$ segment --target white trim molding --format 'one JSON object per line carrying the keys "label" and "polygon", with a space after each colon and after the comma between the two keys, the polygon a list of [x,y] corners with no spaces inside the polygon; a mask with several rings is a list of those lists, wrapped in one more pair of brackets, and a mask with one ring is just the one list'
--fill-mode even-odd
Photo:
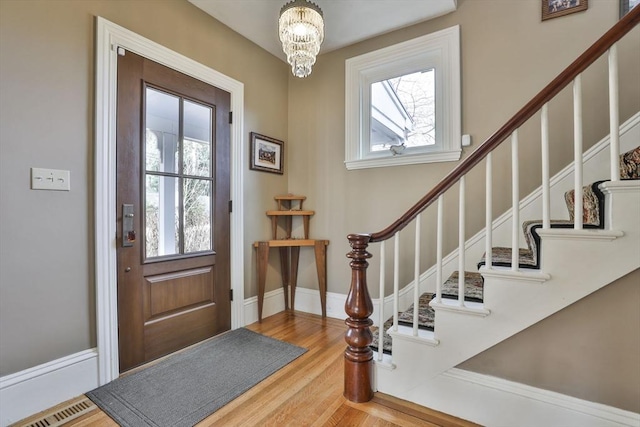
{"label": "white trim molding", "polygon": [[[620,425],[637,427],[640,423],[640,414],[606,405],[585,400],[559,393],[491,376],[454,368],[440,375],[441,377],[454,380],[455,388],[467,388],[465,392],[456,395],[462,398],[456,404],[457,408],[469,406],[467,417],[475,410],[477,414],[467,418],[486,425],[512,425],[510,419],[515,420],[519,426],[560,425],[600,426]],[[519,413],[517,408],[521,405],[527,407],[528,414]],[[471,395],[475,396],[473,402],[464,402]],[[519,402],[514,405],[505,405],[506,401]],[[556,422],[549,423],[550,413],[553,413],[552,418]],[[503,398],[496,399],[497,395]]]}
{"label": "white trim molding", "polygon": [[234,292],[231,313],[231,324],[234,329],[244,325],[244,258],[242,245],[243,239],[243,173],[246,157],[243,139],[244,84],[126,29],[103,18],[97,16],[96,53],[95,182],[95,236],[96,292],[97,308],[96,313],[99,386],[119,377],[118,355],[115,228],[116,224],[116,173],[115,169],[116,121],[117,49],[121,47],[209,84],[230,92],[233,121],[231,128],[231,194],[234,208],[230,218],[231,228],[231,287]]}
{"label": "white trim molding", "polygon": [[[461,111],[461,71],[460,48],[460,27],[458,25],[345,60],[345,164],[348,170],[401,165],[459,160],[462,152]],[[435,144],[421,147],[407,147],[400,156],[387,150],[373,152],[369,151],[372,120],[371,107],[371,84],[395,77],[420,72],[435,68]]]}
{"label": "white trim molding", "polygon": [[[296,296],[295,301],[296,311],[299,311],[314,314],[321,315],[321,306],[319,292],[318,290],[296,287]],[[280,288],[265,293],[263,303],[263,318],[267,317],[285,310],[284,297],[284,292],[282,288]],[[327,318],[346,319],[346,315],[344,309],[347,295],[329,292],[327,292]],[[257,296],[244,300],[244,316],[245,324],[250,324],[258,321],[258,313]]]}
{"label": "white trim molding", "polygon": [[0,426],[6,426],[65,401],[76,397],[98,386],[98,354],[96,349],[90,349],[61,358],[6,376],[0,378]]}

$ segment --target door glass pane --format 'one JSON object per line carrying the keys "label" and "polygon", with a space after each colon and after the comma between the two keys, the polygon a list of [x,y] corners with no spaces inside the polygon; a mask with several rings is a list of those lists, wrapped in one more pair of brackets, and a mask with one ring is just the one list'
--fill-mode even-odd
{"label": "door glass pane", "polygon": [[178,254],[180,243],[178,199],[179,182],[178,178],[152,175],[147,175],[145,197],[146,203],[145,210],[146,228],[145,237],[146,257],[151,257]]}
{"label": "door glass pane", "polygon": [[183,173],[186,175],[211,177],[211,150],[212,108],[207,106],[186,100],[184,102],[184,141],[183,164]]}
{"label": "door glass pane", "polygon": [[408,74],[371,84],[371,114],[370,151],[389,150],[391,146],[396,145],[400,148],[426,146],[435,144],[435,69],[430,69],[420,72]]}
{"label": "door glass pane", "polygon": [[184,237],[185,241],[184,250],[187,253],[210,250],[212,249],[211,210],[211,181],[199,179],[192,179],[184,178]]}
{"label": "door glass pane", "polygon": [[172,95],[147,87],[146,91],[145,118],[146,132],[145,145],[145,162],[147,171],[153,171],[173,173],[177,173],[179,145],[178,137],[179,131],[179,97]]}

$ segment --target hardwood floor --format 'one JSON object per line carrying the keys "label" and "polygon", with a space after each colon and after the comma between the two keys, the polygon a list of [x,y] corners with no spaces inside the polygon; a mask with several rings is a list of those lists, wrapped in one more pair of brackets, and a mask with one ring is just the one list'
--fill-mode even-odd
{"label": "hardwood floor", "polygon": [[[378,393],[370,403],[358,404],[347,401],[343,396],[343,352],[346,345],[344,339],[345,327],[343,321],[297,312],[283,312],[246,327],[256,332],[306,348],[308,352],[231,402],[198,424],[198,426],[402,426],[471,426],[476,425],[460,419],[382,394]],[[68,423],[69,426],[118,426],[103,411],[97,409]],[[29,420],[25,420],[21,425],[29,424]]]}

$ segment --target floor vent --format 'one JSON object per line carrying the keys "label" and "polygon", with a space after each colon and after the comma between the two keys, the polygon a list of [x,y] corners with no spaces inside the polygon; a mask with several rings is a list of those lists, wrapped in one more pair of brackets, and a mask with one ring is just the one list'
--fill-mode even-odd
{"label": "floor vent", "polygon": [[56,412],[49,412],[45,413],[39,418],[24,424],[17,424],[13,427],[53,427],[60,426],[89,412],[97,408],[97,407],[92,401],[87,398],[83,398],[85,399],[72,403],[67,406],[56,410]]}

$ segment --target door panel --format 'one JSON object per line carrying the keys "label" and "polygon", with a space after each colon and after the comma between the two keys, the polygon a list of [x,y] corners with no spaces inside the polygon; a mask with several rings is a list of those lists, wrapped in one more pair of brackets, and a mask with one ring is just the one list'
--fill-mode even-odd
{"label": "door panel", "polygon": [[[230,329],[230,267],[229,218],[230,127],[228,123],[230,94],[127,51],[118,61],[117,164],[117,236],[119,344],[120,368],[124,371]],[[126,213],[135,233],[122,229]],[[123,204],[133,205],[133,214],[123,211]]]}
{"label": "door panel", "polygon": [[145,297],[146,305],[146,319],[151,320],[160,316],[171,315],[173,311],[185,307],[196,307],[214,302],[213,289],[211,285],[214,281],[213,267],[207,267],[195,270],[187,270],[169,274],[146,277]]}

